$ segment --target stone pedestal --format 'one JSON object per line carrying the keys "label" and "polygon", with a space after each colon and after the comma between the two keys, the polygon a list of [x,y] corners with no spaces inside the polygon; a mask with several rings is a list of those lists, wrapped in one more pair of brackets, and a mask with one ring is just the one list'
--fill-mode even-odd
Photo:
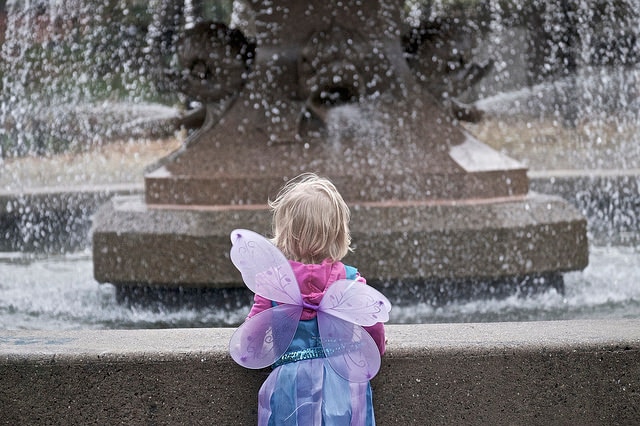
{"label": "stone pedestal", "polygon": [[[380,285],[402,281],[416,283],[446,283],[462,297],[478,293],[475,289],[463,287],[484,280],[494,281],[513,277],[538,276],[584,268],[588,261],[586,222],[575,209],[558,197],[531,194],[525,197],[459,202],[402,202],[394,201],[363,203],[352,206],[352,234],[355,251],[344,260],[358,267],[370,282]],[[139,196],[115,197],[97,213],[94,219],[94,273],[96,280],[129,286],[142,285],[163,287],[220,288],[243,286],[240,275],[229,259],[229,234],[234,228],[243,227],[265,234],[270,230],[270,215],[266,205],[235,207],[228,206],[190,209],[171,209],[151,208]],[[433,289],[425,289],[429,294],[421,298],[432,298]]]}
{"label": "stone pedestal", "polygon": [[560,200],[528,194],[526,167],[486,146],[465,131],[415,79],[404,58],[400,40],[400,6],[386,2],[335,2],[282,0],[268,8],[258,1],[254,2],[257,35],[254,61],[248,77],[236,94],[225,102],[225,110],[215,119],[211,113],[202,129],[187,141],[184,148],[168,158],[145,176],[145,199],[113,200],[96,215],[93,236],[95,279],[116,284],[198,287],[221,287],[242,284],[228,257],[230,230],[246,227],[262,233],[269,233],[270,218],[265,205],[286,181],[303,172],[314,172],[332,179],[353,211],[352,226],[355,253],[344,261],[355,264],[368,279],[380,282],[392,280],[461,280],[535,275],[585,268],[587,261],[586,221],[573,209]]}

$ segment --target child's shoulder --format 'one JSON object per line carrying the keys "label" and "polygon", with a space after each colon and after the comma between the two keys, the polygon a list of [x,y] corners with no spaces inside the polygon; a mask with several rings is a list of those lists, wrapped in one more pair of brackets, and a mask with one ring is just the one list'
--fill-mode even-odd
{"label": "child's shoulder", "polygon": [[358,276],[358,271],[355,267],[348,265],[345,264],[344,266],[346,274],[346,279],[356,279]]}

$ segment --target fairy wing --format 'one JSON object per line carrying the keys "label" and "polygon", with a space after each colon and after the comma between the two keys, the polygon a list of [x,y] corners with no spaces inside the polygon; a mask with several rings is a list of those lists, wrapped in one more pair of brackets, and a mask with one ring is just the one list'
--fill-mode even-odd
{"label": "fairy wing", "polygon": [[232,247],[230,253],[231,261],[241,273],[243,280],[249,289],[255,293],[268,299],[281,303],[301,305],[302,299],[295,276],[288,261],[279,249],[261,235],[249,230],[237,229],[231,233]]}
{"label": "fairy wing", "polygon": [[296,305],[282,304],[263,311],[245,321],[232,335],[229,345],[230,354],[235,361],[243,367],[255,369],[264,368],[271,365],[284,354],[294,337],[303,308]]}
{"label": "fairy wing", "polygon": [[321,301],[318,311],[318,326],[322,344],[327,358],[332,368],[342,377],[350,381],[357,382],[367,381],[376,375],[379,370],[381,361],[379,350],[374,340],[361,326],[371,326],[376,323],[388,321],[391,305],[387,298],[379,292],[366,284],[351,280],[339,280],[332,284],[327,290]]}
{"label": "fairy wing", "polygon": [[[286,351],[295,334],[302,311],[302,299],[295,276],[288,261],[280,251],[262,236],[252,231],[239,229],[231,233],[232,248],[230,254],[232,262],[240,271],[246,286],[259,295],[282,304],[262,312],[249,319],[237,329],[230,341],[230,354],[236,362],[248,368],[263,368],[272,364]],[[374,340],[359,324],[368,325],[387,321],[391,305],[383,295],[370,287],[354,281],[342,280],[331,285],[323,297],[317,313],[319,331],[325,354],[333,369],[341,376],[350,381],[359,382],[367,381],[377,374],[380,366],[380,354]]]}
{"label": "fairy wing", "polygon": [[344,320],[322,311],[318,311],[318,324],[321,341],[326,357],[334,371],[346,380],[353,382],[366,382],[375,376],[379,370],[381,361],[379,350],[375,342],[368,332],[359,325]]}
{"label": "fairy wing", "polygon": [[231,260],[241,273],[243,280],[249,289],[261,296],[281,304],[261,312],[245,321],[233,334],[229,346],[230,354],[237,363],[247,368],[264,368],[274,363],[286,350],[294,337],[303,308],[302,299],[295,276],[288,261],[276,247],[261,235],[249,230],[237,229],[231,233],[232,247],[230,253]]}
{"label": "fairy wing", "polygon": [[381,293],[375,289],[363,283],[358,282],[354,280],[339,280],[334,283],[328,288],[323,297],[319,306],[319,310],[330,314],[341,319],[363,326],[370,326],[376,323],[388,321],[391,305],[388,299]]}

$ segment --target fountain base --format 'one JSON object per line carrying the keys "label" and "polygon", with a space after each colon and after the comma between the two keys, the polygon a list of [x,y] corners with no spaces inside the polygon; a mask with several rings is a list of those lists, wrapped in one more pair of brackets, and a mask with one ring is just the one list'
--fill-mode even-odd
{"label": "fountain base", "polygon": [[[372,380],[376,419],[379,424],[425,424],[436,418],[443,424],[638,424],[638,390],[640,373],[640,320],[605,320],[601,321],[572,321],[386,326],[388,343],[380,373]],[[122,424],[210,424],[256,424],[256,394],[268,371],[252,371],[236,365],[228,355],[228,342],[233,329],[198,329],[174,330],[44,331],[25,330],[4,332],[0,341],[0,372],[6,385],[0,395],[4,423],[9,424]]]}
{"label": "fountain base", "polygon": [[[353,204],[351,225],[354,251],[344,259],[346,263],[356,265],[369,280],[382,283],[395,281],[418,282],[471,282],[469,278],[490,280],[521,276],[540,276],[548,273],[583,269],[588,263],[587,223],[577,210],[558,197],[531,193],[522,197],[465,201],[393,201]],[[189,287],[194,288],[226,288],[243,286],[240,275],[229,260],[229,234],[234,228],[243,227],[265,234],[269,233],[271,217],[266,205],[159,208],[148,206],[140,196],[113,197],[94,216],[93,241],[94,274],[96,281],[129,286]]]}

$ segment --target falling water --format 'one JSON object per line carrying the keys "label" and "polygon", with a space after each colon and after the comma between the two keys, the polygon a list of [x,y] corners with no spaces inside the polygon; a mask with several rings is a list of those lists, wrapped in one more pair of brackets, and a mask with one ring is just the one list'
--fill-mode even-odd
{"label": "falling water", "polygon": [[486,114],[484,123],[469,126],[482,139],[537,170],[577,169],[584,170],[619,169],[629,170],[640,168],[640,146],[637,142],[638,126],[640,119],[640,67],[640,3],[632,0],[605,2],[590,0],[577,0],[563,2],[541,1],[487,2],[489,11],[488,31],[477,51],[477,58],[492,58],[495,71],[461,96],[465,101],[473,101]]}
{"label": "falling water", "polygon": [[[591,0],[565,1],[477,1],[481,8],[469,10],[469,17],[479,17],[480,41],[473,50],[476,61],[493,60],[493,72],[456,96],[484,110],[484,121],[463,124],[478,138],[528,165],[534,178],[548,171],[627,172],[636,174],[621,186],[602,186],[597,197],[587,191],[570,194],[593,224],[600,220],[623,221],[625,230],[638,229],[638,197],[640,88],[640,2],[633,0],[602,2]],[[149,38],[153,36],[153,12],[141,1],[59,1],[38,2],[11,0],[6,3],[8,17],[6,37],[2,49],[2,93],[0,115],[0,168],[3,158],[88,149],[111,139],[137,137],[176,113],[177,96],[161,92],[152,69],[158,59],[150,55]],[[0,252],[0,328],[27,328],[44,329],[230,326],[238,324],[245,316],[248,300],[230,299],[226,306],[148,307],[118,303],[115,287],[97,284],[92,278],[92,261],[88,250],[52,256],[12,251]],[[591,247],[590,264],[585,271],[565,274],[565,293],[552,290],[526,298],[515,295],[506,298],[453,302],[442,305],[422,303],[397,306],[392,312],[392,322],[518,321],[581,318],[640,317],[640,250],[633,246],[611,246],[614,236],[606,234],[601,246]],[[424,1],[432,15],[448,13],[447,1]],[[334,110],[342,124],[354,121],[347,108]],[[411,14],[414,21],[421,15]]]}
{"label": "falling water", "polygon": [[[145,107],[156,100],[170,101],[171,97],[162,98],[149,79],[149,63],[144,54],[146,31],[150,18],[144,2],[94,1],[68,1],[52,0],[41,2],[11,0],[6,3],[7,28],[1,53],[2,65],[2,107],[0,111],[0,158],[29,154],[47,154],[71,150],[82,150],[108,140],[154,134],[159,135],[168,132],[168,128],[159,128],[162,122],[155,114],[158,108],[150,105],[150,112]],[[162,120],[175,113],[166,108]]]}

